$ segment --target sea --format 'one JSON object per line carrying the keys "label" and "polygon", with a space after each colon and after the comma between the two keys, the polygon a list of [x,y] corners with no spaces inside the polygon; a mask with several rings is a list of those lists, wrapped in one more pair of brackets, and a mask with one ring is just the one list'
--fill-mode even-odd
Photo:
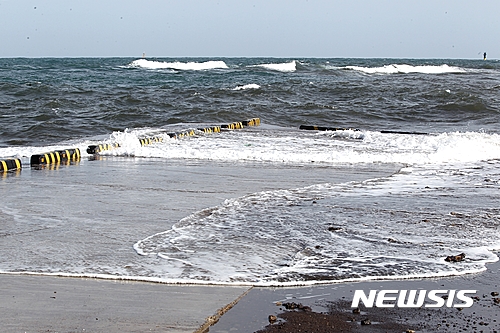
{"label": "sea", "polygon": [[[0,159],[21,158],[22,170],[0,173],[0,273],[69,276],[191,284],[286,286],[381,279],[430,278],[478,273],[487,269],[487,264],[497,261],[500,242],[500,60],[423,59],[252,58],[4,58],[0,59]],[[31,155],[79,147],[82,159],[70,163],[33,167],[29,164]],[[258,117],[260,125],[209,133],[198,129],[244,121]],[[87,152],[87,146],[108,143],[114,147],[96,154]],[[176,138],[168,134],[194,130],[194,135]],[[163,138],[143,147],[140,138]],[[446,261],[446,257],[465,254],[462,261]]]}

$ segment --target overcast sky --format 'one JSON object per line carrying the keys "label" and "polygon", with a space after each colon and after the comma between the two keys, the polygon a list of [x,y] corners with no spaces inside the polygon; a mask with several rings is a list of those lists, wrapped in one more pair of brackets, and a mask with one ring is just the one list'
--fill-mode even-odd
{"label": "overcast sky", "polygon": [[148,57],[328,57],[448,58],[482,58],[482,53],[486,51],[489,58],[500,58],[500,0],[468,0],[292,0],[283,1],[263,0],[246,1],[240,0],[114,0],[0,0],[0,57],[140,57],[144,51]]}

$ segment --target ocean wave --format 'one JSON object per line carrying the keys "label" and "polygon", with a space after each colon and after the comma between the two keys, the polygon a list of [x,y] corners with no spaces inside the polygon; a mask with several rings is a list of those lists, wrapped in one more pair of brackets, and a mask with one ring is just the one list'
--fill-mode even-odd
{"label": "ocean wave", "polygon": [[[255,128],[250,131],[230,131],[222,133],[205,134],[198,131],[197,135],[179,140],[170,138],[167,132],[173,132],[177,130],[186,130],[190,125],[183,129],[147,128],[113,132],[103,143],[118,143],[121,147],[101,153],[105,155],[128,156],[151,158],[197,160],[213,160],[230,162],[241,161],[253,161],[302,165],[313,162],[327,165],[377,163],[400,163],[408,165],[438,165],[462,163],[474,163],[483,161],[500,159],[500,135],[476,132],[455,132],[426,135],[401,134],[348,130],[315,132],[307,131],[290,131]],[[39,147],[0,147],[0,157],[18,157],[29,163],[28,157],[33,154],[59,149],[66,149],[68,145]],[[139,140],[146,137],[162,137],[164,141],[142,147]],[[96,143],[85,140],[72,145],[81,149],[83,157],[88,145]]]}
{"label": "ocean wave", "polygon": [[259,67],[271,70],[285,72],[294,72],[296,69],[296,62],[294,59],[293,61],[285,63],[272,64],[262,64],[251,66],[248,67]]}
{"label": "ocean wave", "polygon": [[467,71],[462,68],[453,66],[449,66],[445,64],[440,66],[426,65],[415,66],[403,64],[392,64],[390,65],[386,65],[382,67],[370,67],[352,66],[338,67],[336,68],[359,71],[369,74],[405,74],[412,73],[433,74],[456,73],[463,73]]}
{"label": "ocean wave", "polygon": [[238,90],[256,89],[258,89],[260,88],[260,85],[254,84],[246,84],[248,85],[238,86],[232,89],[233,90],[237,91]]}
{"label": "ocean wave", "polygon": [[192,137],[182,140],[167,140],[169,136],[165,135],[165,141],[148,147],[141,147],[138,138],[143,136],[142,132],[134,130],[126,133],[114,134],[110,142],[119,142],[122,147],[106,153],[121,156],[132,156],[149,158],[213,160],[232,162],[237,161],[252,161],[297,164],[322,163],[326,165],[376,163],[399,163],[411,165],[428,165],[454,163],[471,163],[489,160],[500,159],[500,135],[474,132],[459,133],[455,132],[432,135],[386,134],[380,132],[347,130],[312,133],[307,131],[299,132],[274,131],[258,129],[252,131],[230,132]]}
{"label": "ocean wave", "polygon": [[160,69],[190,70],[199,70],[222,69],[227,69],[228,67],[224,61],[217,61],[195,62],[189,62],[185,63],[181,62],[165,62],[155,61],[144,59],[137,59],[126,67],[133,68]]}
{"label": "ocean wave", "polygon": [[[406,192],[405,188],[398,189],[401,183],[413,183],[416,175],[410,173],[360,183],[324,184],[295,189],[258,192],[243,197],[226,200],[221,206],[204,209],[181,220],[169,230],[144,239],[133,245],[136,252],[143,256],[153,256],[163,259],[159,267],[165,270],[166,278],[175,280],[190,279],[230,284],[235,283],[258,285],[295,285],[335,281],[451,276],[483,271],[486,263],[499,260],[493,252],[499,245],[497,240],[499,219],[498,210],[469,209],[457,218],[457,213],[452,214],[440,207],[438,202],[427,208],[429,192],[447,190],[448,182],[433,175],[423,176],[423,182]],[[467,253],[467,259],[459,265],[447,263],[444,259],[448,253]],[[416,204],[411,209],[401,197],[408,195]],[[388,202],[380,201],[380,190],[386,186],[384,196],[391,198]],[[438,186],[425,182],[432,179],[439,182]],[[459,223],[467,223],[467,228],[460,227]],[[469,189],[463,188],[464,196]],[[190,267],[179,271],[179,267]]]}

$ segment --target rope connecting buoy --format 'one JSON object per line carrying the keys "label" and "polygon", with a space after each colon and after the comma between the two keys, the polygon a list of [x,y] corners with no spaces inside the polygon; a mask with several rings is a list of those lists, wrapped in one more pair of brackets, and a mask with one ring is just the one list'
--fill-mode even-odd
{"label": "rope connecting buoy", "polygon": [[72,149],[54,151],[41,154],[32,155],[30,161],[31,166],[37,165],[58,164],[62,162],[70,163],[72,161],[80,161],[80,151],[77,147]]}
{"label": "rope connecting buoy", "polygon": [[10,171],[19,170],[22,168],[22,164],[20,159],[14,158],[9,158],[11,159],[0,160],[0,172],[5,172]]}
{"label": "rope connecting buoy", "polygon": [[356,131],[360,131],[359,129],[351,128],[346,128],[328,127],[317,126],[305,125],[301,125],[300,124],[299,129],[304,130],[309,130],[328,131],[344,131],[349,130]]}

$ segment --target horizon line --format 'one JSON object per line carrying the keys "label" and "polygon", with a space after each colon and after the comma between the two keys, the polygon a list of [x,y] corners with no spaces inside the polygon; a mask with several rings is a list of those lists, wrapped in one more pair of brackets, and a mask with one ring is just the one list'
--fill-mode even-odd
{"label": "horizon line", "polygon": [[482,57],[472,58],[454,58],[450,57],[446,58],[426,57],[418,57],[414,58],[410,57],[369,57],[355,56],[351,57],[339,56],[328,57],[322,56],[251,56],[144,56],[139,56],[0,56],[0,59],[83,59],[88,58],[95,59],[118,58],[129,58],[152,59],[164,59],[162,58],[171,59],[179,58],[190,59],[200,58],[209,59],[231,59],[242,58],[253,59],[264,58],[287,59],[398,59],[421,60],[478,60],[482,61],[495,60],[500,60],[497,58],[491,58],[483,59]]}

